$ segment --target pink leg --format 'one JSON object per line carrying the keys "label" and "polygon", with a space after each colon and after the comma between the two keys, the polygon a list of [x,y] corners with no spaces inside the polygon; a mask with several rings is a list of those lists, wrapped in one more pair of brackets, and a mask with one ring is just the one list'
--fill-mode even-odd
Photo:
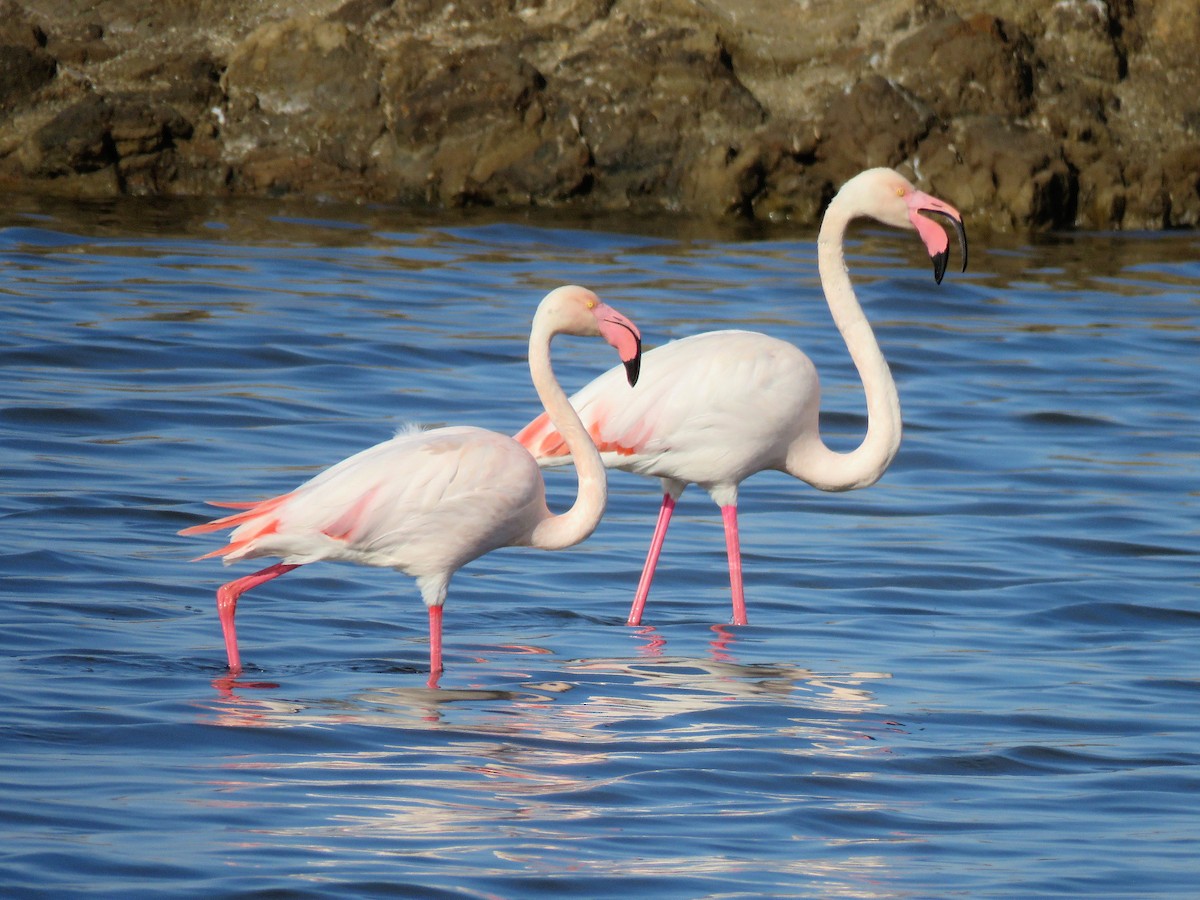
{"label": "pink leg", "polygon": [[298,567],[298,565],[278,563],[258,572],[227,583],[218,589],[217,594],[218,611],[223,630],[230,670],[233,675],[241,674],[242,668],[238,648],[234,621],[238,599],[244,592]]}
{"label": "pink leg", "polygon": [[627,625],[640,625],[642,616],[667,530],[675,505],[675,499],[668,493],[664,493],[662,504],[641,577],[635,594],[635,598],[627,621]]}
{"label": "pink leg", "polygon": [[431,688],[437,688],[439,674],[443,671],[442,658],[442,628],[443,608],[440,604],[428,607],[429,616],[430,676],[427,685]]}
{"label": "pink leg", "polygon": [[733,614],[733,625],[748,625],[744,596],[739,536],[738,531],[736,505],[728,505],[721,508],[725,531],[732,596]]}

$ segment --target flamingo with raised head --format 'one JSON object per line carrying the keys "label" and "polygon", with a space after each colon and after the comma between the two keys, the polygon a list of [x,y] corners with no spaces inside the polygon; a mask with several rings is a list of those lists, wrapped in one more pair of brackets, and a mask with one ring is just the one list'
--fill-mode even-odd
{"label": "flamingo with raised head", "polygon": [[[700,484],[720,507],[724,524],[735,624],[747,624],[737,517],[738,484],[757,471],[781,470],[823,491],[844,491],[869,486],[881,477],[898,450],[902,430],[899,397],[890,370],[854,292],[844,260],[844,236],[850,221],[863,216],[897,228],[916,230],[932,258],[936,283],[941,283],[950,253],[946,232],[928,216],[944,216],[956,229],[966,269],[967,245],[961,215],[952,206],[921,191],[894,170],[879,168],[860,173],[843,185],[826,210],[818,238],[818,268],[829,309],[863,383],[868,411],[867,433],[859,448],[845,454],[827,448],[819,433],[819,379],[813,362],[792,344],[758,333],[732,330],[696,334],[645,353],[643,382],[633,391],[617,391],[618,373],[607,371],[570,398],[608,466],[659,479],[665,493],[627,624],[639,625],[675,503],[688,484]],[[566,463],[573,448],[544,414],[515,435],[545,467]]]}
{"label": "flamingo with raised head", "polygon": [[430,687],[436,686],[442,666],[442,610],[452,574],[468,562],[502,546],[527,546],[553,551],[575,545],[593,533],[607,505],[607,479],[601,458],[553,373],[550,358],[550,339],[559,334],[601,337],[618,351],[629,386],[637,383],[641,353],[640,333],[633,323],[585,288],[565,285],[543,298],[533,319],[529,343],[529,367],[535,388],[549,419],[573,455],[579,482],[577,498],[568,511],[555,516],[546,505],[543,477],[530,453],[510,437],[476,427],[447,427],[424,431],[407,431],[341,461],[289,493],[256,503],[212,504],[242,511],[179,531],[183,536],[235,527],[227,545],[199,558],[222,556],[225,563],[256,557],[280,557],[281,562],[223,585],[216,594],[231,674],[242,672],[234,621],[238,599],[244,592],[306,563],[330,560],[393,568],[415,577],[429,616]]}

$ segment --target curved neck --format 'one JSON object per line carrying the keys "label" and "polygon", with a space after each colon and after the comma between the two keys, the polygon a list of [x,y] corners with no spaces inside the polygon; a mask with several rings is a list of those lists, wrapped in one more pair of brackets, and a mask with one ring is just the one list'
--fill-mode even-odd
{"label": "curved neck", "polygon": [[557,332],[536,315],[529,342],[529,364],[533,384],[551,422],[568,447],[577,472],[578,488],[576,500],[569,510],[560,515],[549,514],[535,527],[530,537],[529,545],[544,549],[560,549],[574,545],[588,537],[600,522],[607,503],[607,484],[606,473],[599,453],[576,412],[554,375],[550,360],[550,341]]}
{"label": "curved neck", "polygon": [[871,485],[880,478],[899,448],[902,426],[899,399],[890,370],[854,292],[844,260],[844,238],[847,226],[857,213],[835,199],[826,212],[818,238],[819,272],[830,312],[860,376],[866,397],[868,421],[867,434],[859,447],[848,453],[835,452],[826,446],[818,433],[804,436],[793,445],[788,454],[787,471],[823,490],[844,491]]}

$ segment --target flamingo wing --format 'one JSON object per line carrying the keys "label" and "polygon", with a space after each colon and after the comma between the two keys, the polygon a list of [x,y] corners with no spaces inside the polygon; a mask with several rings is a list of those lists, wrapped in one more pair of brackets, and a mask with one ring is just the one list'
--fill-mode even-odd
{"label": "flamingo wing", "polygon": [[[805,355],[786,342],[750,331],[708,332],[670,343],[644,354],[640,382],[632,390],[622,379],[620,367],[606,371],[570,398],[608,466],[688,482],[710,483],[723,480],[742,470],[753,471],[780,463],[779,457],[798,428],[815,422],[819,389],[815,369]],[[543,414],[515,436],[545,467],[570,461],[564,441]]]}
{"label": "flamingo wing", "polygon": [[301,564],[323,559],[339,559],[373,565],[394,567],[414,575],[448,572],[497,547],[519,543],[546,512],[542,479],[532,458],[512,439],[483,429],[462,427],[403,434],[348,457],[287,494],[263,502],[242,512],[185,530],[187,534],[235,526],[228,545],[207,555],[224,557],[226,563],[245,558],[276,555],[289,564]]}

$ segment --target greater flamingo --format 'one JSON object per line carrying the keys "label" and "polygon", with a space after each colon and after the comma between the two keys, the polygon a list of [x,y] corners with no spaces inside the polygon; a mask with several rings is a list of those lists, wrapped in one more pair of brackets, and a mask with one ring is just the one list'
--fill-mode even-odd
{"label": "greater flamingo", "polygon": [[[949,255],[947,233],[926,216],[945,216],[956,228],[966,271],[967,245],[961,215],[952,206],[914,188],[900,173],[878,167],[858,174],[843,186],[826,209],[818,239],[818,268],[829,309],[864,385],[868,415],[867,436],[853,453],[832,452],[823,442],[819,430],[819,381],[813,362],[793,345],[759,333],[720,330],[688,337],[645,353],[643,363],[645,376],[637,390],[619,394],[615,372],[605,372],[570,398],[608,466],[660,479],[665,494],[627,624],[639,625],[674,506],[688,483],[702,486],[721,509],[726,539],[735,624],[747,624],[737,517],[738,485],[759,470],[781,470],[823,491],[843,491],[869,486],[879,479],[897,452],[901,436],[901,413],[896,387],[885,359],[855,295],[844,260],[844,235],[851,220],[867,216],[887,225],[917,231],[933,260],[935,282],[941,283]],[[572,448],[543,414],[515,436],[545,467],[567,462]]]}
{"label": "greater flamingo", "polygon": [[551,422],[573,453],[579,482],[576,500],[567,512],[555,516],[546,505],[543,477],[530,453],[508,436],[475,427],[450,427],[403,433],[343,460],[289,493],[260,502],[212,504],[243,511],[179,531],[188,535],[236,527],[226,546],[198,558],[221,556],[226,564],[245,558],[280,557],[281,562],[223,585],[216,594],[231,674],[242,670],[234,622],[237,600],[245,591],[309,562],[331,560],[394,568],[414,577],[429,614],[430,687],[435,686],[441,669],[442,609],[452,574],[468,562],[503,546],[529,546],[550,550],[566,548],[585,540],[599,523],[607,501],[606,472],[599,455],[551,370],[550,341],[557,334],[600,336],[618,351],[630,386],[637,382],[641,353],[640,334],[635,325],[584,287],[568,286],[555,289],[542,300],[533,319],[529,343],[529,365],[533,384]]}

